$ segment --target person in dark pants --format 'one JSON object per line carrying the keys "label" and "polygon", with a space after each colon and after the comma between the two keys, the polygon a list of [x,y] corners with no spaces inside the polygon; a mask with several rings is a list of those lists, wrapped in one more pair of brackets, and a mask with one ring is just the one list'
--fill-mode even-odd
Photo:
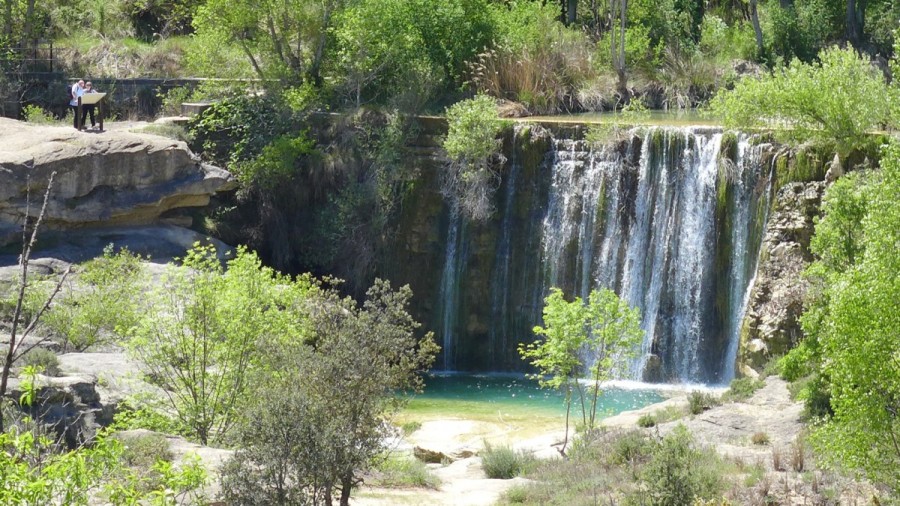
{"label": "person in dark pants", "polygon": [[[92,105],[85,105],[82,107],[83,111],[82,110],[81,124],[84,128],[87,116],[90,115],[91,125],[92,130],[96,127],[95,114],[95,105],[91,104]],[[92,88],[92,83],[88,81],[84,86],[84,94],[93,93],[97,93],[97,91]]]}
{"label": "person in dark pants", "polygon": [[[78,119],[78,98],[83,95],[85,83],[83,80],[79,80],[77,83],[73,84],[70,90],[70,100],[69,104],[73,112],[73,126],[77,129],[79,126]],[[83,126],[83,119],[82,124]]]}

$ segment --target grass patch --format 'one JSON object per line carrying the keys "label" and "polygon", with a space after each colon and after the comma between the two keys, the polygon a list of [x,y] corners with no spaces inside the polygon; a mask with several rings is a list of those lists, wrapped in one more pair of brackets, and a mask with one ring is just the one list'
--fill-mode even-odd
{"label": "grass patch", "polygon": [[764,432],[755,432],[751,437],[751,442],[755,445],[759,445],[761,446],[769,444],[770,440],[769,435]]}
{"label": "grass patch", "polygon": [[408,436],[412,434],[421,428],[422,423],[418,421],[409,421],[400,425],[400,429],[403,436]]}
{"label": "grass patch", "polygon": [[534,456],[529,453],[521,451],[517,451],[508,446],[493,446],[486,442],[483,450],[480,454],[484,471],[488,478],[495,479],[510,479],[526,472],[535,466],[536,460]]}
{"label": "grass patch", "polygon": [[653,414],[645,414],[640,417],[637,422],[638,427],[645,428],[650,428],[656,426],[658,422],[656,418]]}
{"label": "grass patch", "polygon": [[376,468],[372,476],[366,483],[372,486],[387,488],[422,488],[437,489],[441,484],[440,479],[431,472],[424,463],[407,455],[391,455],[384,459],[380,465]]}

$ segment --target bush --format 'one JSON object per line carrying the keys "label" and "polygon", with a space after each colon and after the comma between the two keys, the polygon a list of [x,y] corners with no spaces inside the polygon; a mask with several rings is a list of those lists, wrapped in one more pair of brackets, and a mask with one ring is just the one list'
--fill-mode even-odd
{"label": "bush", "polygon": [[436,489],[440,486],[440,479],[430,472],[425,464],[417,459],[408,457],[400,457],[388,456],[376,469],[376,475],[374,479],[366,481],[371,485],[378,487],[420,487]]}
{"label": "bush", "polygon": [[639,463],[646,461],[653,447],[652,442],[649,437],[639,431],[629,431],[613,439],[611,443],[611,451],[608,456],[611,463],[622,465],[627,465],[633,468]]}
{"label": "bush", "polygon": [[44,348],[37,347],[26,353],[22,358],[24,366],[33,366],[40,367],[44,374],[48,376],[59,376],[61,373],[59,366],[59,361],[57,355],[51,351]]}
{"label": "bush", "polygon": [[497,168],[506,160],[500,151],[501,143],[498,137],[507,124],[498,119],[493,99],[485,95],[479,95],[472,99],[461,101],[447,109],[448,133],[442,144],[451,160],[450,167],[445,171],[442,183],[442,193],[458,205],[458,209],[471,219],[478,220],[487,220],[494,212],[493,195],[501,180]]}
{"label": "bush", "polygon": [[42,125],[56,124],[57,122],[56,118],[49,112],[37,105],[29,104],[24,107],[23,114],[25,121],[30,123]]}
{"label": "bush", "polygon": [[115,254],[111,244],[105,248],[104,255],[83,264],[81,274],[64,290],[63,295],[45,316],[42,322],[63,339],[63,348],[82,352],[93,346],[107,343],[115,337],[128,334],[138,322],[141,285],[144,273],[140,257],[123,248]]}
{"label": "bush", "polygon": [[650,414],[645,414],[640,417],[637,422],[637,425],[642,428],[648,428],[653,427],[657,425],[657,421],[654,415]]}
{"label": "bush", "polygon": [[642,480],[646,486],[650,504],[671,506],[691,504],[697,499],[710,499],[716,496],[722,488],[721,461],[712,449],[696,449],[692,436],[683,425],[678,425],[673,432],[661,440],[654,443],[650,460],[642,472]]}
{"label": "bush", "polygon": [[769,435],[764,432],[755,432],[751,437],[751,442],[755,445],[765,445],[769,444],[770,440]]}
{"label": "bush", "polygon": [[692,391],[688,397],[689,406],[688,407],[691,414],[696,415],[701,413],[711,408],[720,404],[720,400],[712,394],[707,392],[697,391]]}
{"label": "bush", "polygon": [[534,462],[534,457],[531,455],[522,451],[516,451],[508,446],[504,446],[494,447],[486,442],[483,450],[480,454],[484,471],[488,478],[493,479],[511,479],[525,472]]}
{"label": "bush", "polygon": [[747,77],[737,82],[733,90],[720,92],[711,103],[712,110],[720,117],[727,128],[774,128],[777,136],[783,139],[801,142],[812,141],[835,144],[837,152],[843,157],[853,150],[865,148],[873,142],[870,132],[892,123],[890,98],[896,91],[889,89],[880,72],[854,50],[834,47],[820,52],[818,63],[806,64],[796,60],[759,79]]}

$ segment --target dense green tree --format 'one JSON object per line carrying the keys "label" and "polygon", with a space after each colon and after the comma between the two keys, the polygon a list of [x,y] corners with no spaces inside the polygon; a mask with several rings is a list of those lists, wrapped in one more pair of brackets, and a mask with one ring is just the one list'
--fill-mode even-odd
{"label": "dense green tree", "polygon": [[179,423],[191,430],[191,435],[204,444],[220,439],[234,424],[238,404],[248,387],[248,376],[258,362],[260,349],[267,340],[293,338],[300,341],[304,330],[301,314],[293,310],[310,286],[304,277],[293,282],[263,266],[256,255],[239,248],[235,258],[222,265],[213,247],[196,246],[182,259],[183,267],[170,267],[158,288],[148,295],[143,316],[129,344],[129,350],[142,365],[148,379],[164,389],[163,404],[173,412]]}
{"label": "dense green tree", "polygon": [[840,49],[836,47],[822,51],[819,62],[808,64],[796,60],[760,78],[747,78],[736,83],[734,89],[720,92],[711,103],[712,110],[723,119],[727,128],[774,128],[777,135],[786,139],[803,141],[812,140],[833,143],[839,154],[845,155],[853,149],[868,146],[872,138],[869,134],[891,121],[891,97],[894,92],[888,86],[879,71],[852,49]]}
{"label": "dense green tree", "polygon": [[361,473],[385,450],[386,438],[392,434],[389,418],[405,403],[404,393],[422,389],[420,373],[429,368],[438,349],[430,333],[421,338],[416,335],[418,325],[407,312],[411,293],[407,286],[394,291],[387,282],[377,280],[361,306],[329,289],[314,292],[303,310],[308,313],[311,330],[305,345],[283,341],[269,348],[267,368],[255,377],[253,394],[247,397],[245,419],[237,432],[242,448],[226,470],[223,483],[226,498],[240,504],[332,504],[333,494],[338,493],[340,505],[348,505],[351,492],[358,484]]}
{"label": "dense green tree", "polygon": [[194,25],[200,37],[206,36],[236,44],[242,49],[261,79],[280,79],[288,85],[297,85],[306,82],[321,86],[323,65],[330,33],[335,15],[343,6],[344,0],[207,0],[206,4],[200,7],[194,17]]}
{"label": "dense green tree", "polygon": [[[627,363],[637,351],[643,332],[640,328],[640,311],[630,306],[609,289],[593,290],[587,302],[578,297],[568,303],[560,289],[554,287],[545,300],[543,313],[544,327],[535,327],[534,332],[540,337],[536,342],[518,347],[521,356],[539,371],[538,379],[543,387],[563,390],[567,409],[566,426],[566,438],[559,452],[564,453],[568,439],[569,416],[573,403],[577,400],[580,407],[582,425],[589,433],[598,427],[597,417],[602,383],[611,378],[617,363]],[[592,382],[587,387],[579,380],[586,377]]]}
{"label": "dense green tree", "polygon": [[[864,217],[855,223],[861,230],[856,232],[844,227],[859,214],[859,198],[851,198],[838,194],[825,202],[826,217],[834,213],[832,222],[822,220],[822,237],[816,242],[823,269],[828,271],[823,302],[816,315],[815,337],[820,347],[822,373],[828,378],[833,416],[826,418],[816,431],[814,441],[832,463],[863,470],[872,479],[900,491],[900,341],[897,334],[900,322],[900,257],[897,253],[900,237],[900,147],[891,143],[885,150],[880,173],[872,172],[863,197],[868,203]],[[836,207],[835,202],[851,204]]]}

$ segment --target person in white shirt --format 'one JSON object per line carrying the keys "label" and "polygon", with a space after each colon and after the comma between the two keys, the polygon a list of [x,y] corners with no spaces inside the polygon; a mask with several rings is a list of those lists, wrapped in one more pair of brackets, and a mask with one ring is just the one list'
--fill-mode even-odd
{"label": "person in white shirt", "polygon": [[[92,105],[84,105],[82,108],[81,124],[82,128],[85,128],[85,124],[88,114],[90,115],[91,125],[92,129],[96,128],[95,113],[95,105],[91,104]],[[89,81],[84,84],[83,94],[97,93],[97,91],[92,88],[92,83]]]}
{"label": "person in white shirt", "polygon": [[79,125],[78,120],[78,100],[84,93],[84,86],[85,84],[83,80],[79,80],[77,83],[73,84],[70,91],[70,95],[71,99],[69,104],[73,111],[74,122],[73,126],[77,129]]}

